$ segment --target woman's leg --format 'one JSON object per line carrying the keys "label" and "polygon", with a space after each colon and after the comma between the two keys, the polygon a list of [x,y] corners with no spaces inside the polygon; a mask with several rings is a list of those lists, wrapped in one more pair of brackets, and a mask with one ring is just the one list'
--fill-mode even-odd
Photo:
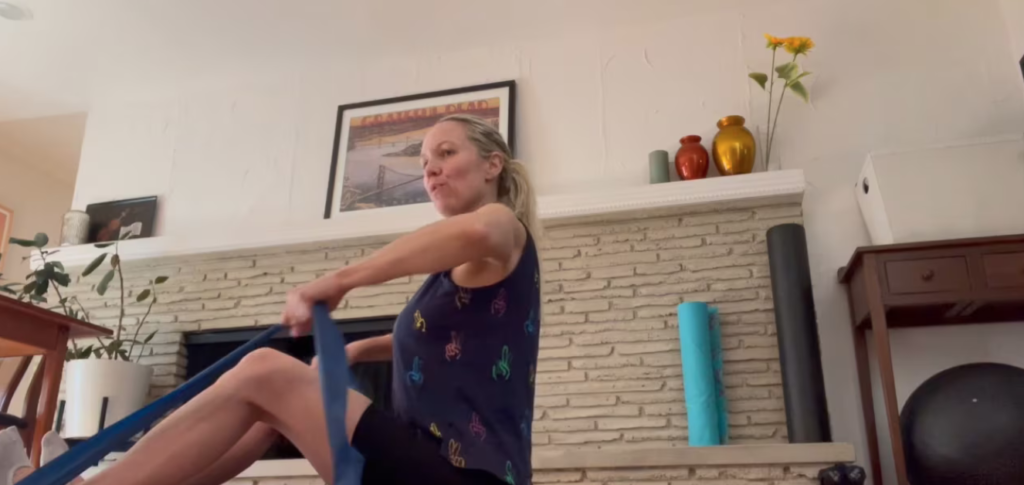
{"label": "woman's leg", "polygon": [[[280,435],[276,430],[261,422],[255,424],[234,447],[209,467],[182,484],[183,485],[222,485],[237,476],[261,458]],[[311,369],[318,369],[318,360],[315,356],[311,363]]]}
{"label": "woman's leg", "polygon": [[[325,481],[333,481],[333,471],[317,371],[297,360],[273,350],[261,349],[249,355],[234,369],[155,428],[120,461],[88,481],[88,485],[178,485],[206,470],[240,441],[257,422],[263,422],[281,433],[297,446]],[[349,438],[370,402],[365,396],[350,390],[346,422]]]}
{"label": "woman's leg", "polygon": [[223,485],[240,474],[261,458],[280,435],[274,428],[259,421],[225,454],[217,459],[213,464],[182,483],[182,485]]}

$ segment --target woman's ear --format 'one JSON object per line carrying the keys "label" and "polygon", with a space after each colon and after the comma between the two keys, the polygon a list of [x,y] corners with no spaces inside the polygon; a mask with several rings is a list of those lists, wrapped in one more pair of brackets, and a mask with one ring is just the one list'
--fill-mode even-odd
{"label": "woman's ear", "polygon": [[500,153],[494,151],[487,159],[487,179],[488,181],[497,179],[500,175],[505,163]]}

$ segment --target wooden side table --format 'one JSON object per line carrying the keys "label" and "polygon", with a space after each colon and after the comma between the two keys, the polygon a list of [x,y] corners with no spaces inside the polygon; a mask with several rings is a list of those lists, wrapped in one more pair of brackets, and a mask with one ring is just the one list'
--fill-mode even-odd
{"label": "wooden side table", "polygon": [[109,329],[70,318],[64,315],[6,297],[0,297],[0,357],[43,355],[43,383],[32,441],[28,445],[34,466],[38,467],[41,451],[40,443],[44,434],[52,429],[56,413],[59,390],[67,348],[68,339],[113,335]]}
{"label": "wooden side table", "polygon": [[853,325],[856,361],[874,483],[882,484],[866,337],[867,331],[872,330],[876,348],[876,359],[881,378],[881,387],[898,483],[909,485],[900,425],[888,328],[1020,321],[1024,315],[1024,235],[864,247],[856,249],[847,265],[839,270],[839,282],[846,285]]}

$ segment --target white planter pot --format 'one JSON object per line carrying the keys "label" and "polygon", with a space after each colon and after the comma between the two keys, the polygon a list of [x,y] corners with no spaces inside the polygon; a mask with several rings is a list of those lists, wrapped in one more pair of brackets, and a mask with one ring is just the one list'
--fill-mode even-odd
{"label": "white planter pot", "polygon": [[72,438],[81,438],[90,437],[98,432],[103,397],[109,398],[104,426],[109,426],[141,408],[146,403],[153,369],[149,366],[118,360],[96,359],[81,359],[68,362],[67,369],[65,419],[64,436]]}

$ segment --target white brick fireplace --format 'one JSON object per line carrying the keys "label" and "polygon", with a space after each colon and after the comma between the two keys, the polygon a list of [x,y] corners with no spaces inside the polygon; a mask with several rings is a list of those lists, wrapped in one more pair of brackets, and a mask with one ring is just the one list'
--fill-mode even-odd
{"label": "white brick fireplace", "polygon": [[[537,483],[695,480],[713,483],[811,483],[823,464],[853,460],[851,445],[788,445],[764,231],[777,224],[802,221],[803,173],[786,171],[644,187],[583,196],[546,197],[539,202],[547,233],[543,245],[544,306],[533,440]],[[386,217],[356,213],[347,219],[299,228],[242,232],[236,231],[130,241],[122,248],[130,291],[138,291],[156,274],[170,276],[142,334],[158,330],[153,355],[141,358],[156,369],[152,383],[155,396],[181,385],[186,359],[182,336],[188,332],[276,324],[286,290],[365,257],[392,238],[436,218],[428,206],[391,211]],[[731,444],[743,445],[689,450],[675,306],[682,301],[706,301],[718,307],[722,315]],[[396,315],[423,279],[405,278],[352,292],[333,315],[340,319]],[[268,481],[268,477],[303,477],[317,484],[307,463],[299,459],[259,463],[240,477],[241,483],[308,483]],[[91,279],[72,285],[97,323],[116,324],[117,309],[93,293]],[[91,248],[69,248],[62,252],[65,266],[80,266],[92,258]],[[134,326],[143,307],[129,313],[128,322]]]}

